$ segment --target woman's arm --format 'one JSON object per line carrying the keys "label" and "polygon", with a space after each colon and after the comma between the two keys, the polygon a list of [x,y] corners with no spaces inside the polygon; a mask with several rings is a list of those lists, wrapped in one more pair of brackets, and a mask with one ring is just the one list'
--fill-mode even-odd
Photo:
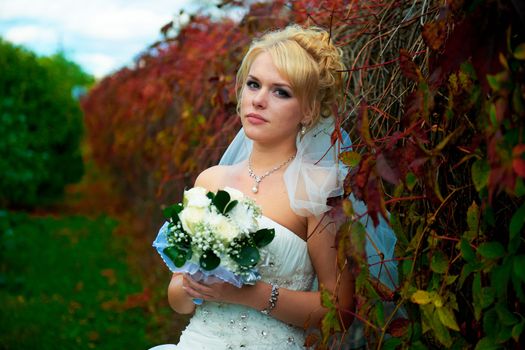
{"label": "woman's arm", "polygon": [[[168,301],[171,308],[179,314],[189,314],[194,312],[195,308],[192,298],[185,290],[183,286],[183,279],[185,275],[181,273],[174,273],[168,287]],[[197,178],[194,185],[208,188],[208,182],[218,174],[216,174],[220,169],[220,167],[212,167],[202,172]]]}
{"label": "woman's arm", "polygon": [[[336,295],[337,300],[340,310],[345,310],[340,314],[345,326],[349,326],[352,320],[351,313],[345,311],[353,311],[354,298],[354,287],[353,278],[348,270],[340,272],[337,267],[335,243],[335,229],[333,224],[328,224],[328,219],[324,219],[320,222],[312,217],[308,222],[308,247],[310,256],[319,280],[319,285]],[[218,301],[239,304],[262,310],[268,306],[268,302],[271,292],[271,286],[264,282],[258,282],[252,286],[245,286],[239,288],[227,283],[220,283],[209,285],[200,284],[185,276],[183,282],[186,292],[193,297],[213,301]],[[321,306],[320,292],[296,291],[280,288],[277,304],[270,314],[274,317],[284,322],[301,327],[316,326],[328,310]]]}
{"label": "woman's arm", "polygon": [[[333,220],[325,215],[321,220],[311,216],[308,220],[308,250],[318,278],[319,284],[319,289],[324,288],[335,296],[337,305],[341,313],[340,318],[343,322],[345,327],[349,327],[353,320],[354,302],[354,277],[347,266],[341,270],[339,269],[337,261],[337,252],[335,239],[336,235],[336,225]],[[327,310],[323,308],[322,318]]]}

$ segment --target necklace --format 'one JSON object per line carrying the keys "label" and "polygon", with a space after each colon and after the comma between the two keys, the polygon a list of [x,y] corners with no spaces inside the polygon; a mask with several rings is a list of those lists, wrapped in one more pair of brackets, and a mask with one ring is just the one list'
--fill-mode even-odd
{"label": "necklace", "polygon": [[251,154],[248,161],[248,170],[249,176],[253,178],[255,182],[252,188],[252,192],[256,194],[259,190],[259,185],[262,180],[266,177],[270,175],[278,170],[287,164],[292,160],[295,158],[295,154],[289,158],[285,161],[279,165],[268,171],[262,175],[261,176],[257,176],[254,172],[251,165]]}

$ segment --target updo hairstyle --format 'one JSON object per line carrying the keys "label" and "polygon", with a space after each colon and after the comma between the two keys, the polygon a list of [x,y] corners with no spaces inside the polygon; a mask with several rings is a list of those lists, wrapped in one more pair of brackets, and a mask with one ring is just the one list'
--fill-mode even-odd
{"label": "updo hairstyle", "polygon": [[284,29],[266,33],[259,39],[254,40],[245,56],[237,73],[236,90],[239,111],[242,94],[251,66],[258,55],[263,52],[269,53],[273,62],[281,76],[289,81],[293,92],[297,97],[303,109],[303,113],[310,117],[310,123],[305,126],[310,127],[316,124],[321,116],[328,117],[332,114],[331,108],[334,103],[340,103],[343,89],[342,73],[345,69],[342,59],[342,50],[333,45],[328,32],[318,27],[303,28],[297,25],[290,25]]}

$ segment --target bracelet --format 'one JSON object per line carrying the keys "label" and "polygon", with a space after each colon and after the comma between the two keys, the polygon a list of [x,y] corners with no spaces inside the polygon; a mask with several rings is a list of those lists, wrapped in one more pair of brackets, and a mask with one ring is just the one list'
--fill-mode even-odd
{"label": "bracelet", "polygon": [[262,310],[260,311],[264,314],[268,316],[275,307],[278,299],[279,293],[279,288],[276,284],[270,283],[272,287],[271,293],[269,298],[268,301],[268,306]]}

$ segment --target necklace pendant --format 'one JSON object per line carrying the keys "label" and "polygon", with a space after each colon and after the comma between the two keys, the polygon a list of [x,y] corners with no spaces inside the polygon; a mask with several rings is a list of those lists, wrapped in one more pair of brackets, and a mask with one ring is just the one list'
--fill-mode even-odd
{"label": "necklace pendant", "polygon": [[255,180],[253,187],[251,189],[254,194],[258,193],[258,188],[261,181],[268,176],[277,171],[296,157],[293,155],[284,162],[263,174],[264,175],[258,176],[256,175],[253,170],[251,166],[251,154],[248,160],[248,175]]}

